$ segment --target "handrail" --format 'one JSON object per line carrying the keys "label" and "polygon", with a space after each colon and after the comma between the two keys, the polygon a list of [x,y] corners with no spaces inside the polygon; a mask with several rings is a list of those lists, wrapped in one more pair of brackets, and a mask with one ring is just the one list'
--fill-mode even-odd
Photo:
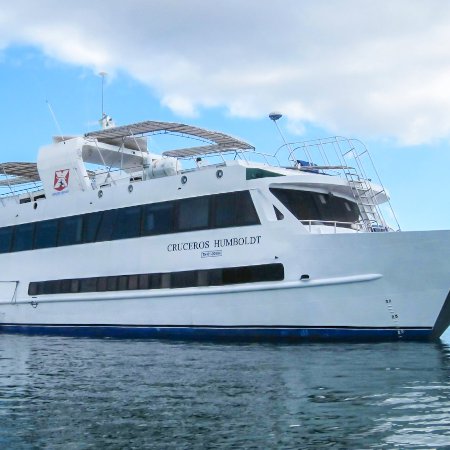
{"label": "handrail", "polygon": [[356,231],[364,230],[364,224],[357,222],[332,221],[321,220],[315,219],[300,219],[300,222],[305,225],[305,223],[308,224],[308,228],[310,233],[312,231],[311,226],[316,225],[333,225],[334,231],[336,234],[338,225],[350,225],[344,228],[350,228]]}
{"label": "handrail", "polygon": [[[356,231],[383,232],[392,230],[384,226],[373,220],[368,222],[369,224],[364,221],[351,222],[339,221],[330,221],[315,219],[299,219],[303,225],[308,225],[308,228],[311,233],[311,226],[316,225],[324,225],[326,226],[333,225],[335,234],[337,229],[340,225],[344,225],[345,228],[350,228]],[[350,227],[345,227],[346,224]]]}

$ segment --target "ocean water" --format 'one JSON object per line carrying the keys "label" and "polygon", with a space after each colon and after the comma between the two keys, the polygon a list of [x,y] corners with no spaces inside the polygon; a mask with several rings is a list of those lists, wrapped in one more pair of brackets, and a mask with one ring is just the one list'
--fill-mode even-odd
{"label": "ocean water", "polygon": [[363,448],[392,449],[450,448],[450,339],[445,338],[441,343],[414,343],[402,342],[371,344],[233,344],[139,340],[90,339],[36,336],[0,335],[0,449],[191,449],[214,448],[359,449]]}

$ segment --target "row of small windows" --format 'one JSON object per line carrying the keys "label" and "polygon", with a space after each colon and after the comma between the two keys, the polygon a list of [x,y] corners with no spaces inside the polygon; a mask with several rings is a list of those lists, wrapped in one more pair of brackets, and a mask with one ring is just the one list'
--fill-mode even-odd
{"label": "row of small windows", "polygon": [[0,228],[0,253],[4,253],[96,242],[122,239],[206,229],[232,227],[260,224],[258,217],[249,192],[245,191],[234,192],[170,201],[103,211],[81,215],[24,224]]}
{"label": "row of small windows", "polygon": [[166,273],[139,274],[84,278],[30,282],[28,290],[30,296],[42,295],[76,293],[133,290],[139,290],[209,286],[218,286],[267,281],[279,281],[284,279],[284,266],[279,263],[270,264],[201,270],[196,270]]}

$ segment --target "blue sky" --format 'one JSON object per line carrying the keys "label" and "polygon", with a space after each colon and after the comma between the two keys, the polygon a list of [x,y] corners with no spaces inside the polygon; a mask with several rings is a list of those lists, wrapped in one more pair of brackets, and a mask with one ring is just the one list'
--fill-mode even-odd
{"label": "blue sky", "polygon": [[266,152],[273,152],[283,143],[267,116],[274,109],[285,113],[280,125],[289,141],[299,141],[335,135],[360,138],[369,148],[383,182],[388,189],[402,229],[450,229],[450,150],[450,48],[450,5],[443,1],[389,1],[343,0],[338,5],[321,0],[314,2],[283,0],[276,5],[265,0],[218,1],[213,8],[209,2],[197,0],[188,3],[132,0],[127,7],[116,1],[91,3],[81,0],[75,5],[65,5],[52,0],[44,0],[37,5],[20,0],[13,3],[0,1],[0,108],[3,137],[2,161],[34,161],[38,147],[49,142],[59,132],[49,111],[49,101],[64,134],[79,134],[96,129],[101,110],[101,69],[109,73],[105,91],[105,109],[119,125],[145,120],[166,120],[193,124],[238,136]]}

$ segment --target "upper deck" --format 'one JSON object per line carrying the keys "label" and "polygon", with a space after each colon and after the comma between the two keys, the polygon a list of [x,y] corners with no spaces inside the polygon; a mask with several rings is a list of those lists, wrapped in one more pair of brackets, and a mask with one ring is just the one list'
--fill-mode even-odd
{"label": "upper deck", "polygon": [[[380,180],[367,149],[357,140],[336,137],[284,145],[272,154],[256,151],[252,145],[229,135],[183,124],[167,122],[147,121],[124,126],[112,127],[78,136],[55,137],[53,144],[40,148],[37,163],[0,163],[0,203],[4,206],[34,202],[82,191],[97,191],[100,197],[104,189],[122,183],[138,183],[164,177],[181,176],[181,184],[186,174],[211,168],[238,164],[246,167],[246,181],[283,175],[292,187],[308,190],[322,190],[353,199],[360,211],[362,228],[368,231],[387,228],[379,205],[390,200]],[[151,152],[155,137],[171,137],[175,142],[173,146],[159,154]],[[197,145],[185,147],[184,143],[193,141]],[[309,221],[310,228],[314,220]]]}

